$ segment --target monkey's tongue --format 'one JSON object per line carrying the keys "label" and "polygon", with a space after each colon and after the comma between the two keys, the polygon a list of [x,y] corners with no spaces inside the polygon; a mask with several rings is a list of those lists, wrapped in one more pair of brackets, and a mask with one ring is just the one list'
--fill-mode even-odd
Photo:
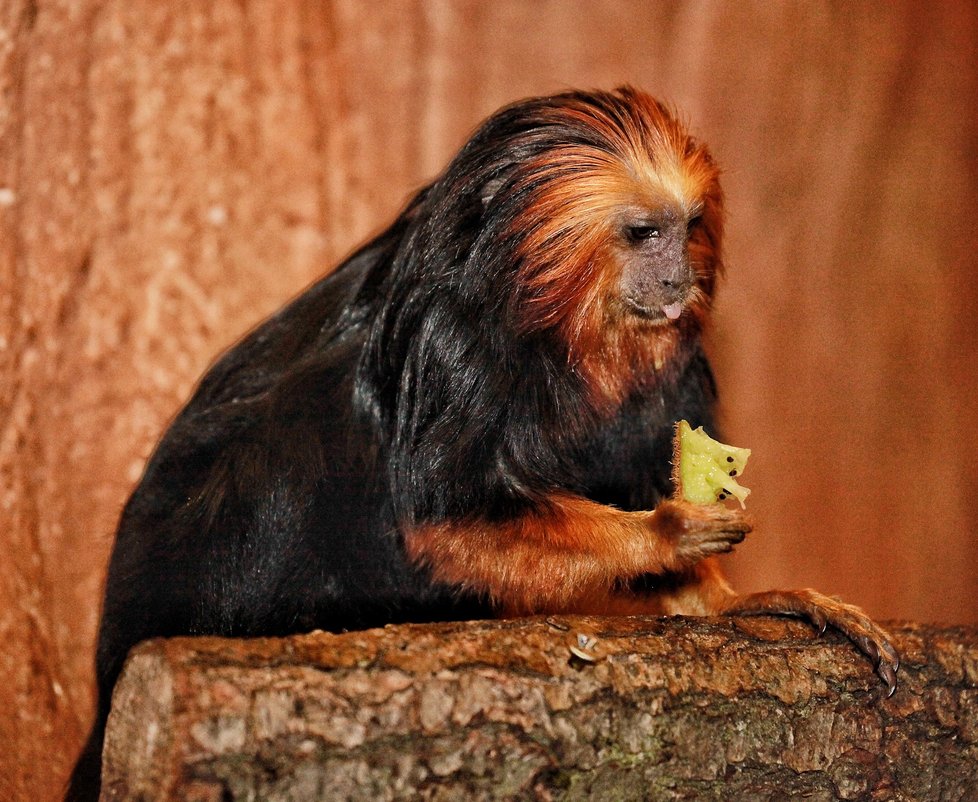
{"label": "monkey's tongue", "polygon": [[663,306],[662,309],[663,312],[669,320],[676,320],[681,316],[683,309],[683,304],[679,302],[675,302]]}

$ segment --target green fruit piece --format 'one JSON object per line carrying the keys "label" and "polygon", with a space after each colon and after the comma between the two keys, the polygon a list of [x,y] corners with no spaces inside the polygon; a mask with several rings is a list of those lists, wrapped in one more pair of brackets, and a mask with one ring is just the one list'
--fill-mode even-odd
{"label": "green fruit piece", "polygon": [[745,500],[751,490],[740,485],[734,477],[740,476],[751,453],[750,449],[730,446],[711,438],[701,426],[694,430],[685,419],[677,423],[674,441],[674,475],[681,497],[693,503],[708,504],[734,497],[745,507]]}

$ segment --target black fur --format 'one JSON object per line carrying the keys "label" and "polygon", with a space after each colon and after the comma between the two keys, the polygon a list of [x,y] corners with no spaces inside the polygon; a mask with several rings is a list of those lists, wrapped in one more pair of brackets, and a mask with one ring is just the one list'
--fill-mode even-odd
{"label": "black fur", "polygon": [[[596,140],[588,126],[546,125],[542,113],[562,98],[542,98],[506,108],[483,125],[439,179],[418,194],[391,227],[260,327],[215,364],[161,441],[122,516],[110,565],[97,653],[98,719],[73,780],[68,799],[96,798],[102,737],[112,689],[129,648],[144,638],[192,634],[236,636],[281,635],[318,628],[336,631],[400,622],[485,617],[493,612],[487,601],[438,584],[404,558],[403,526],[477,516],[498,521],[531,507],[548,491],[564,489],[629,509],[651,509],[669,491],[672,426],[680,417],[708,425],[714,393],[711,373],[697,341],[691,341],[668,372],[631,395],[613,421],[597,414],[560,338],[553,331],[523,332],[517,324],[522,296],[516,281],[511,224],[522,209],[534,179],[519,173],[526,160],[559,144]],[[574,95],[585,103],[612,104],[612,96]]]}

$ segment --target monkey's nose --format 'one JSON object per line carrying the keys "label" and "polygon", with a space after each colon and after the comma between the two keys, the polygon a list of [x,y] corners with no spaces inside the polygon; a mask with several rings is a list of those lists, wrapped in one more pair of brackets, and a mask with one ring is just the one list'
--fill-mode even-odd
{"label": "monkey's nose", "polygon": [[686,299],[692,287],[692,282],[685,277],[680,278],[670,277],[663,277],[659,279],[660,291],[660,295],[664,302],[671,304],[677,302],[681,303]]}
{"label": "monkey's nose", "polygon": [[666,294],[671,295],[684,295],[689,289],[691,285],[691,279],[685,276],[680,278],[672,277],[663,277],[658,280]]}

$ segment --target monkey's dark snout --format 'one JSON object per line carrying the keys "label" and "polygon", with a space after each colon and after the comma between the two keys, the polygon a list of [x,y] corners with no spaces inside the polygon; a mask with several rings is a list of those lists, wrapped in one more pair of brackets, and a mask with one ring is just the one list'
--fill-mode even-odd
{"label": "monkey's dark snout", "polygon": [[658,294],[662,302],[667,304],[684,303],[689,295],[694,283],[694,276],[690,267],[684,263],[675,270],[663,275],[658,278]]}
{"label": "monkey's dark snout", "polygon": [[695,280],[695,274],[688,258],[686,242],[676,243],[669,251],[656,272],[656,276],[660,291],[671,300],[678,300],[688,294]]}
{"label": "monkey's dark snout", "polygon": [[663,296],[672,301],[685,299],[692,287],[692,280],[686,277],[678,278],[666,277],[668,278],[661,278],[659,282],[662,290]]}

